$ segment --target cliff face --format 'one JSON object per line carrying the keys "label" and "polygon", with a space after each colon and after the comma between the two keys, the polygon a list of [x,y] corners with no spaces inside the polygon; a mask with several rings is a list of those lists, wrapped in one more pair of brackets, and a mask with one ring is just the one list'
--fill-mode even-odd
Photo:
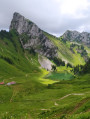
{"label": "cliff face", "polygon": [[88,46],[90,46],[90,33],[84,32],[80,33],[76,31],[71,31],[67,30],[63,35],[64,40],[73,41],[79,42],[84,44]]}
{"label": "cliff face", "polygon": [[14,29],[19,33],[21,37],[20,40],[24,48],[25,49],[29,49],[33,48],[35,51],[36,52],[49,58],[53,58],[53,57],[57,56],[57,47],[55,47],[53,43],[44,35],[43,31],[39,28],[38,27],[38,26],[29,20],[24,17],[18,13],[14,13],[13,16],[13,18],[11,22],[10,29],[10,30]]}

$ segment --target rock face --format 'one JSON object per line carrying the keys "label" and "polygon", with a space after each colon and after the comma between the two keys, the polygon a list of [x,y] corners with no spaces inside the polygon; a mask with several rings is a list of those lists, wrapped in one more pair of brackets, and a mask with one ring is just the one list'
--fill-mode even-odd
{"label": "rock face", "polygon": [[82,43],[88,46],[90,46],[90,33],[84,32],[80,33],[76,31],[71,31],[67,30],[63,35],[63,39],[66,40],[70,41],[74,41]]}
{"label": "rock face", "polygon": [[43,31],[39,28],[38,27],[38,26],[29,20],[24,17],[18,13],[15,12],[13,15],[13,18],[11,22],[10,29],[10,30],[14,29],[19,33],[21,37],[20,40],[24,48],[25,49],[29,49],[33,48],[35,51],[36,52],[49,58],[53,58],[53,57],[57,56],[57,47],[55,47],[53,43],[44,35]]}
{"label": "rock face", "polygon": [[43,56],[38,55],[38,60],[41,66],[42,67],[46,69],[47,70],[51,71],[52,69],[52,67],[53,63],[47,58]]}

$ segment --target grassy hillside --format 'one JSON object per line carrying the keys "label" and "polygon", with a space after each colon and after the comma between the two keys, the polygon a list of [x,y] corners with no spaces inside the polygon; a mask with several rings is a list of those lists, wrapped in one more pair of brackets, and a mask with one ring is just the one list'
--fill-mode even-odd
{"label": "grassy hillside", "polygon": [[[35,91],[35,93],[31,93],[29,87],[30,86],[31,88],[32,84],[29,85],[29,81],[28,83],[26,82],[23,87],[19,85],[7,87],[3,86],[0,90],[2,93],[0,94],[1,96],[0,117],[1,115],[2,119],[11,119],[11,117],[14,119],[22,119],[20,118],[27,119],[47,119],[45,118],[52,119],[65,119],[63,118],[70,119],[74,119],[78,118],[79,119],[83,118],[88,119],[90,118],[89,112],[90,102],[90,96],[89,85],[90,81],[89,79],[90,75],[88,74],[84,76],[79,78],[79,80],[77,79],[72,80],[68,81],[61,81],[52,85],[48,85],[47,88],[46,88],[41,91],[39,91],[37,92],[38,87],[40,89],[42,88],[38,86],[38,82],[36,86],[37,88]],[[22,90],[26,88],[26,90]]]}
{"label": "grassy hillside", "polygon": [[[89,112],[90,114],[90,86],[89,88],[90,80],[90,74],[86,74],[82,76],[77,77],[72,75],[74,74],[70,72],[71,68],[64,66],[66,67],[61,66],[57,68],[57,72],[53,72],[45,71],[47,70],[41,68],[39,63],[38,62],[38,54],[34,54],[32,53],[28,50],[23,50],[23,49],[19,40],[19,35],[14,31],[10,31],[9,33],[4,31],[0,32],[0,82],[4,81],[5,85],[0,85],[0,119],[77,119],[89,119],[90,117]],[[72,54],[67,45],[65,52],[61,52],[65,44],[64,45],[61,41],[54,41],[56,40],[50,36],[49,36],[53,42],[56,42],[57,46],[59,42],[60,44],[59,52],[61,57],[62,55],[65,60],[66,57],[66,60],[74,62]],[[15,80],[16,84],[14,85],[7,86],[6,83],[10,82]],[[83,64],[83,60],[81,60],[82,62]],[[65,55],[68,54],[68,56]]]}
{"label": "grassy hillside", "polygon": [[[56,46],[58,47],[58,54],[59,58],[60,58],[65,61],[68,62],[72,63],[74,65],[83,64],[81,65],[85,64],[85,62],[83,58],[83,56],[82,58],[80,54],[76,52],[75,48],[74,49],[75,52],[73,52],[75,53],[71,52],[70,48],[70,44],[71,44],[68,40],[66,43],[62,42],[62,39],[61,41],[62,38],[60,39],[53,36],[49,34],[44,32],[44,33],[55,45]],[[88,51],[90,49],[86,47]]]}

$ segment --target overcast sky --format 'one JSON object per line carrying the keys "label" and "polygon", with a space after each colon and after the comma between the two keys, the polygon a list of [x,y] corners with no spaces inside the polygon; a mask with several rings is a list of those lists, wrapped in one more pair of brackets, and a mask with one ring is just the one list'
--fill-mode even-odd
{"label": "overcast sky", "polygon": [[14,12],[17,12],[21,14],[35,23],[42,29],[48,32],[57,36],[61,35],[62,34],[67,30],[77,30],[81,32],[83,31],[90,32],[90,0],[0,0],[0,29],[9,29],[9,26]]}

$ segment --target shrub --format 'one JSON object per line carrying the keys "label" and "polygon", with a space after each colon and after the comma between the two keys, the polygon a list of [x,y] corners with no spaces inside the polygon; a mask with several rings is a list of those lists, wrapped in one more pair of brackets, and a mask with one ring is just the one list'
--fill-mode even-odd
{"label": "shrub", "polygon": [[54,57],[53,59],[54,63],[58,66],[65,66],[65,62],[60,59],[61,58]]}
{"label": "shrub", "polygon": [[32,47],[30,50],[30,54],[36,55],[36,53],[34,49]]}
{"label": "shrub", "polygon": [[55,71],[56,70],[56,66],[54,65],[52,65],[52,70]]}
{"label": "shrub", "polygon": [[10,64],[13,64],[13,62],[10,58],[5,56],[4,58],[4,56],[0,56],[0,58],[4,59],[4,60]]}
{"label": "shrub", "polygon": [[72,69],[72,65],[69,63],[67,63],[67,67],[71,67]]}

